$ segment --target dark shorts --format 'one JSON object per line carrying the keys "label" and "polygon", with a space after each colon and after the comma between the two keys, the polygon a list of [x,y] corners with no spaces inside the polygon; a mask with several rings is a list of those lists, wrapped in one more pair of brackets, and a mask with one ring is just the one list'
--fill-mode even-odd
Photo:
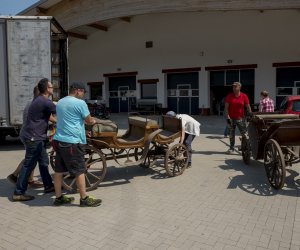
{"label": "dark shorts", "polygon": [[81,174],[86,172],[84,153],[84,144],[75,144],[57,141],[55,139],[52,144],[53,144],[53,147],[56,152],[55,161],[54,167],[53,167],[55,172],[58,173],[68,172],[72,175],[77,176]]}

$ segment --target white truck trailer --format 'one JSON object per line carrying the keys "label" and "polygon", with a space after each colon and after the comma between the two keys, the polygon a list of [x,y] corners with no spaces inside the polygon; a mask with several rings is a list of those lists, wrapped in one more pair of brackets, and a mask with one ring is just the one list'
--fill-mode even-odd
{"label": "white truck trailer", "polygon": [[21,16],[0,16],[0,143],[4,141],[8,135],[15,137],[19,135],[19,132],[23,122],[22,117],[23,111],[26,105],[33,97],[33,89],[39,80],[46,77],[53,83],[54,89],[53,100],[56,101],[67,94],[68,88],[67,39],[67,35],[62,28],[53,17]]}

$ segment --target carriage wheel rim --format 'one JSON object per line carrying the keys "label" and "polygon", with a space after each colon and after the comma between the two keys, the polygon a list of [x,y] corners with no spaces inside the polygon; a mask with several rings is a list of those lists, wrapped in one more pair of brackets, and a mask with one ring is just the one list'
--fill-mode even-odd
{"label": "carriage wheel rim", "polygon": [[168,149],[165,156],[165,168],[168,175],[172,177],[173,176],[177,176],[182,174],[187,166],[188,162],[188,151],[185,145],[181,144],[176,144],[174,145]]}
{"label": "carriage wheel rim", "polygon": [[285,162],[283,154],[280,145],[273,139],[269,139],[271,140],[268,140],[265,146],[264,155],[264,164],[267,176],[269,182],[274,188],[279,189],[283,187],[285,180],[286,173],[285,166]]}
{"label": "carriage wheel rim", "polygon": [[[89,157],[85,157],[86,168],[85,177],[86,187],[86,191],[88,191],[96,189],[104,178],[106,174],[107,168],[105,156],[101,151],[89,145],[85,145],[85,151],[88,156]],[[75,177],[70,180],[70,173],[63,178],[62,186],[66,189],[66,190],[74,192],[78,192],[79,190],[77,187],[76,181]],[[98,157],[94,159],[93,158],[94,156]],[[96,165],[97,163],[97,167],[93,167]]]}

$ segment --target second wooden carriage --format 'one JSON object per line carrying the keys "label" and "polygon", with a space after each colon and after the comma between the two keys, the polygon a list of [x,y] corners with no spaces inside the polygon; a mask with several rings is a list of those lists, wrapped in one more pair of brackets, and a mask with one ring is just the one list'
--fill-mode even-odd
{"label": "second wooden carriage", "polygon": [[243,159],[246,164],[249,164],[251,155],[256,160],[263,159],[268,180],[271,186],[277,189],[282,188],[285,182],[286,172],[286,166],[292,166],[292,164],[299,161],[300,131],[300,120],[298,115],[288,114],[272,114],[274,113],[262,114],[259,113],[252,116],[249,121],[248,128],[248,137],[242,138],[242,153]]}

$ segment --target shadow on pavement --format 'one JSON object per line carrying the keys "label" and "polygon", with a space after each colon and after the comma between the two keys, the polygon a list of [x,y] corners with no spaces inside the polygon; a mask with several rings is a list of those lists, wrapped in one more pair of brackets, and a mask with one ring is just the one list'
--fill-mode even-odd
{"label": "shadow on pavement", "polygon": [[[28,188],[27,193],[36,197],[35,198],[34,200],[22,202],[18,202],[18,203],[22,203],[27,205],[30,206],[53,206],[52,204],[55,197],[55,193],[54,192],[46,194],[45,195],[44,190],[43,188],[35,189]],[[1,192],[0,193],[0,197],[6,197],[9,201],[13,202],[12,199],[13,194],[15,187],[15,185],[14,185],[6,179],[0,179],[0,188]],[[71,206],[74,205],[79,206],[75,204],[71,204],[67,206]]]}
{"label": "shadow on pavement", "polygon": [[225,160],[225,165],[218,166],[224,170],[233,170],[238,171],[243,173],[230,178],[230,182],[227,189],[234,189],[239,188],[246,192],[254,195],[265,196],[272,196],[278,194],[288,196],[293,196],[297,197],[300,190],[300,180],[295,178],[300,174],[295,171],[291,169],[287,169],[287,174],[284,187],[280,190],[277,190],[271,187],[267,179],[263,163],[261,162],[252,160],[250,165],[246,165],[241,161],[232,159]]}
{"label": "shadow on pavement", "polygon": [[159,166],[155,166],[148,168],[134,165],[132,166],[124,167],[120,166],[118,167],[112,166],[108,166],[106,175],[104,179],[99,185],[99,187],[106,187],[110,186],[121,185],[130,183],[130,180],[134,179],[135,177],[142,176],[149,176],[153,179],[164,179],[168,177],[165,173],[164,169],[163,169]]}

